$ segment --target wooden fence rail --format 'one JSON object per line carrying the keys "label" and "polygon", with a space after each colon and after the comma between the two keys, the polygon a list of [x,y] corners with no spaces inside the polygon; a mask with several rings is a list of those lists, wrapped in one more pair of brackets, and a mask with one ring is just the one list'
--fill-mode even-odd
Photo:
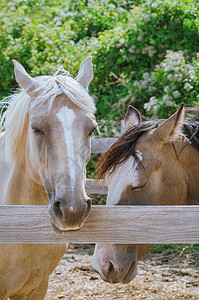
{"label": "wooden fence rail", "polygon": [[64,244],[69,242],[82,243],[110,243],[131,244],[138,243],[145,244],[164,243],[168,244],[173,243],[199,243],[199,206],[93,206],[91,212],[84,225],[79,231],[70,231],[59,234],[55,233],[50,223],[49,215],[47,206],[0,206],[0,243],[53,243]]}
{"label": "wooden fence rail", "polygon": [[[164,244],[177,243],[184,243],[199,244],[199,206],[93,206],[91,212],[82,229],[78,231],[70,231],[59,234],[55,233],[50,223],[50,219],[47,206],[6,206],[2,205],[0,208],[0,243],[27,243],[31,244],[36,243],[40,244],[51,243],[65,244],[69,242],[82,243],[90,243],[147,244],[166,243]],[[92,140],[92,153],[101,153],[105,151],[115,142],[116,138],[97,138]],[[93,179],[87,179],[86,186],[87,192],[91,194],[107,194],[107,187],[103,184],[102,180],[97,182]]]}

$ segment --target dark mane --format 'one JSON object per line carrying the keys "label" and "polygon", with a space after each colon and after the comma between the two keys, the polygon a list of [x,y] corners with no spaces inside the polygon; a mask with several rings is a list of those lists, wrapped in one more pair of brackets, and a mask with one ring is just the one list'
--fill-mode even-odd
{"label": "dark mane", "polygon": [[[140,161],[137,154],[135,150],[136,143],[139,138],[143,133],[148,132],[153,129],[159,126],[164,120],[150,120],[137,124],[124,133],[110,148],[110,149],[103,154],[100,158],[98,162],[98,179],[102,178],[108,171],[113,172],[116,167],[124,162],[132,155],[139,164]],[[191,141],[194,147],[196,147],[199,151],[199,116],[192,116],[184,120],[182,131],[188,140],[187,145]]]}

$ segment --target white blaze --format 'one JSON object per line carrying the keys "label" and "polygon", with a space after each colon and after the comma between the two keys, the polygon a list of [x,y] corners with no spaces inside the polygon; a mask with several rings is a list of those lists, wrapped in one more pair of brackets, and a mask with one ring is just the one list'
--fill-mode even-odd
{"label": "white blaze", "polygon": [[[124,191],[126,187],[130,186],[134,186],[135,187],[139,185],[138,175],[136,169],[137,165],[138,165],[134,158],[131,156],[127,161],[122,164],[117,166],[115,170],[111,174],[106,176],[106,182],[108,186],[107,205],[117,205],[120,199],[122,192]],[[139,154],[141,155],[140,151]]]}
{"label": "white blaze", "polygon": [[72,211],[70,212],[74,211],[74,210],[73,206],[70,206],[69,211]]}
{"label": "white blaze", "polygon": [[68,156],[69,169],[70,177],[70,183],[72,191],[73,193],[75,186],[76,175],[75,166],[75,158],[73,140],[72,131],[73,123],[75,119],[75,114],[73,110],[68,108],[69,107],[62,107],[57,114],[56,113],[58,119],[61,123],[64,131],[64,133],[66,144]]}

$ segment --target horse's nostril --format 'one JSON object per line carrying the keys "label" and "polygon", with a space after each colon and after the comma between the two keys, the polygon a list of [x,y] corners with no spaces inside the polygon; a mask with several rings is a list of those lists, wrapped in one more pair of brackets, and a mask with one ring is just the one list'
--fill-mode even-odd
{"label": "horse's nostril", "polygon": [[109,262],[109,265],[108,270],[109,274],[110,274],[114,273],[115,269],[113,263],[111,262]]}
{"label": "horse's nostril", "polygon": [[86,217],[87,217],[90,212],[92,203],[91,199],[89,199],[88,201],[87,199],[87,204]]}
{"label": "horse's nostril", "polygon": [[115,270],[114,266],[112,262],[107,262],[104,268],[103,272],[106,277],[110,277],[113,273],[114,275]]}
{"label": "horse's nostril", "polygon": [[53,208],[55,215],[61,217],[62,218],[63,217],[63,213],[61,207],[61,201],[59,200],[55,200],[53,204]]}

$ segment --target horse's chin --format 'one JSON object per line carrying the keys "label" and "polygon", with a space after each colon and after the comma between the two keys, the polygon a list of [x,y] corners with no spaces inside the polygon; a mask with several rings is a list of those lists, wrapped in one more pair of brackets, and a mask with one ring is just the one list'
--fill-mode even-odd
{"label": "horse's chin", "polygon": [[131,282],[137,275],[137,262],[135,261],[133,262],[132,263],[127,273],[121,282],[123,284],[127,284]]}
{"label": "horse's chin", "polygon": [[58,234],[61,234],[65,231],[59,229],[58,227],[57,227],[51,222],[52,227],[54,231]]}

